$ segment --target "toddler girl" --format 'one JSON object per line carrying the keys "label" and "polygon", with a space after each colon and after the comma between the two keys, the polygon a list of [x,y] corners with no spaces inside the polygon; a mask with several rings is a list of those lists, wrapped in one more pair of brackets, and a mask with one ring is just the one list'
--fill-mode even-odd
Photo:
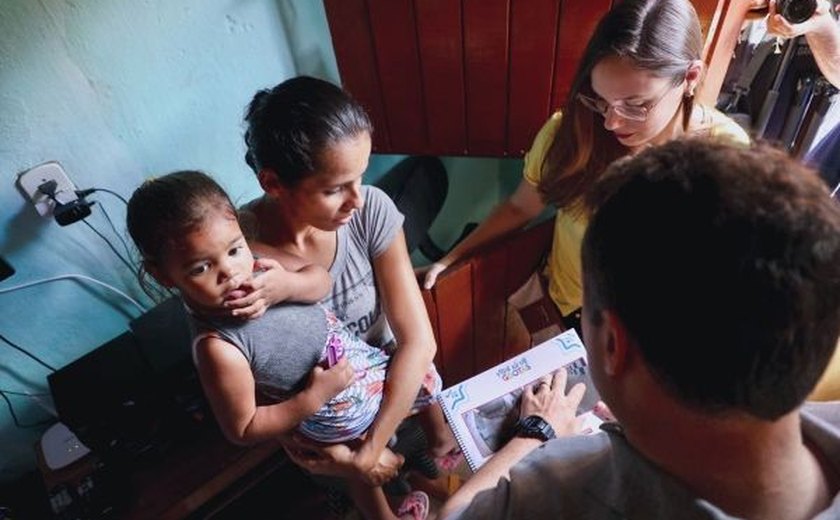
{"label": "toddler girl", "polygon": [[[205,393],[224,433],[233,442],[250,443],[279,437],[296,429],[313,440],[332,443],[361,438],[377,414],[388,367],[389,354],[356,338],[327,310],[319,305],[286,302],[269,308],[257,319],[244,320],[230,317],[225,302],[243,297],[250,289],[256,271],[268,267],[282,274],[288,300],[315,300],[330,291],[331,279],[322,267],[304,264],[290,255],[280,264],[253,258],[238,221],[236,210],[221,187],[207,175],[193,171],[180,171],[146,182],[133,193],[127,212],[128,229],[143,258],[143,268],[162,285],[177,288],[188,309],[194,331],[193,355]],[[413,408],[427,411],[442,382],[431,366]],[[429,499],[421,492],[413,492],[396,513],[424,519]],[[372,495],[383,494],[380,487],[350,485]],[[446,424],[436,424],[430,435],[446,435]],[[397,457],[386,449],[383,457]]]}

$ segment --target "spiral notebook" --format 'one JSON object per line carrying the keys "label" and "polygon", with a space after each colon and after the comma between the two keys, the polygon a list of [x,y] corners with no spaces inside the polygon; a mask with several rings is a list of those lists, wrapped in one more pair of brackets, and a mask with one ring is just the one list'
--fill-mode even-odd
{"label": "spiral notebook", "polygon": [[438,399],[470,468],[474,472],[512,437],[513,429],[519,417],[519,396],[526,385],[533,385],[542,377],[565,366],[568,374],[567,390],[579,382],[583,382],[587,388],[578,410],[582,420],[582,434],[596,433],[603,421],[592,411],[600,399],[590,380],[585,348],[574,330],[570,329],[486,371],[444,390],[438,395]]}

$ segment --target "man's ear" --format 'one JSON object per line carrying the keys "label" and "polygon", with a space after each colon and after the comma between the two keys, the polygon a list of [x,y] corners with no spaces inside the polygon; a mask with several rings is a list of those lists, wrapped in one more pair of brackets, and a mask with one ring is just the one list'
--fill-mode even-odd
{"label": "man's ear", "polygon": [[170,277],[169,277],[160,269],[158,265],[153,262],[147,260],[143,260],[143,266],[144,270],[158,283],[163,286],[167,288],[172,288],[174,285]]}
{"label": "man's ear", "polygon": [[633,353],[631,346],[631,339],[626,327],[621,319],[614,311],[608,310],[604,310],[602,316],[605,322],[605,346],[603,354],[603,363],[605,373],[613,377],[620,376],[626,371],[628,364],[632,359]]}

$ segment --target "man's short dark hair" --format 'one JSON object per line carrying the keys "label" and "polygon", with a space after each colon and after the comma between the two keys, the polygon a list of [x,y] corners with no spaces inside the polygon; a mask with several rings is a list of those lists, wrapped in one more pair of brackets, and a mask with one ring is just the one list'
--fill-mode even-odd
{"label": "man's short dark hair", "polygon": [[771,421],[797,408],[812,390],[834,351],[840,331],[840,209],[816,174],[770,146],[741,147],[710,140],[686,139],[655,147],[611,166],[586,199],[593,213],[583,244],[585,298],[584,312],[597,323],[602,310],[609,309],[619,316],[655,377],[681,402],[706,412],[742,411]]}

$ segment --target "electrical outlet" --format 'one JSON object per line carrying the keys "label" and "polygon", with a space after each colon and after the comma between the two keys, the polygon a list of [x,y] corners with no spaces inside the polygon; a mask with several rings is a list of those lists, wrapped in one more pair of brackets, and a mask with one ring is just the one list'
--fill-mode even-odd
{"label": "electrical outlet", "polygon": [[19,174],[17,178],[18,187],[35,207],[41,217],[49,218],[53,213],[55,202],[37,189],[40,185],[51,180],[56,182],[55,198],[62,203],[72,202],[78,198],[75,193],[76,187],[58,162],[52,161],[40,165]]}

